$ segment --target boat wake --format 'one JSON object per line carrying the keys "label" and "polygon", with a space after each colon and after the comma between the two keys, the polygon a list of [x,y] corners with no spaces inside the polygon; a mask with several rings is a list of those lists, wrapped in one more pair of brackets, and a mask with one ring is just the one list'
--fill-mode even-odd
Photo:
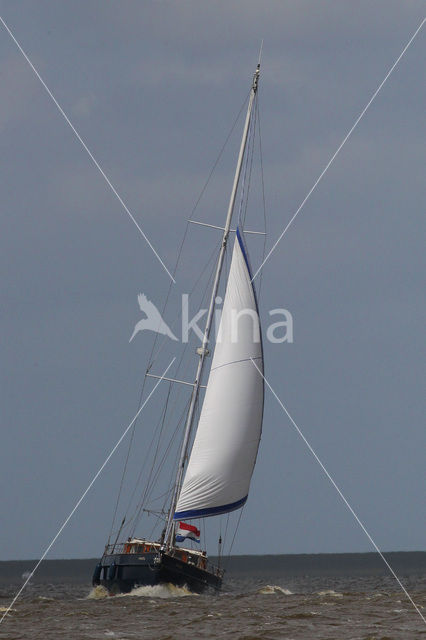
{"label": "boat wake", "polygon": [[294,595],[292,594],[294,593],[289,590],[276,585],[266,585],[257,591],[258,594],[266,595],[273,594],[290,595]]}
{"label": "boat wake", "polygon": [[[120,593],[114,596],[114,598],[135,597],[143,597],[163,599],[172,598],[177,598],[198,595],[192,592],[186,587],[179,587],[169,583],[150,586],[143,586],[134,588],[130,593]],[[111,597],[108,591],[102,586],[100,585],[92,588],[86,599],[92,599],[99,600]]]}
{"label": "boat wake", "polygon": [[193,593],[187,587],[179,587],[169,583],[168,583],[151,586],[143,586],[134,588],[131,592],[127,593],[119,594],[115,597],[144,597],[165,599],[170,598],[174,598],[198,595]]}

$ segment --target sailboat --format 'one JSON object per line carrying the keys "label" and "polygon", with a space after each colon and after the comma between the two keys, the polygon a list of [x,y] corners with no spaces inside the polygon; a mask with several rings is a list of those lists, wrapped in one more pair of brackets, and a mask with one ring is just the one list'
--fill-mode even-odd
{"label": "sailboat", "polygon": [[[187,543],[191,540],[199,542],[200,532],[193,521],[226,514],[242,508],[247,499],[261,435],[264,397],[263,376],[263,352],[257,298],[243,229],[240,223],[233,232],[231,226],[258,86],[260,67],[259,63],[253,77],[234,179],[221,244],[218,253],[210,300],[202,342],[196,351],[198,360],[188,408],[176,476],[166,516],[165,526],[158,540],[132,536],[122,542],[109,543],[94,571],[92,581],[94,586],[101,585],[111,594],[129,592],[136,587],[169,583],[200,593],[208,588],[219,590],[223,579],[223,568],[210,562],[205,551],[195,549]],[[195,411],[201,388],[202,374],[211,349],[210,336],[218,291],[228,241],[233,236],[234,240],[219,329],[198,422]]]}

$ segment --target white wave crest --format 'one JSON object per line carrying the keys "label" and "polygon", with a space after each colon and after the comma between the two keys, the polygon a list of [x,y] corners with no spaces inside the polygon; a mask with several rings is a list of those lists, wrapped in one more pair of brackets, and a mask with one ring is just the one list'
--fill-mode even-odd
{"label": "white wave crest", "polygon": [[266,595],[273,594],[291,595],[294,593],[289,590],[276,585],[266,585],[257,591],[257,593]]}
{"label": "white wave crest", "polygon": [[326,591],[321,591],[317,593],[317,595],[322,596],[329,596],[339,598],[343,598],[343,594],[338,592],[336,592],[333,590],[324,590]]}
{"label": "white wave crest", "polygon": [[89,599],[95,599],[95,600],[107,598],[109,597],[109,594],[107,590],[103,586],[99,585],[97,586],[92,588],[90,592],[87,597]]}

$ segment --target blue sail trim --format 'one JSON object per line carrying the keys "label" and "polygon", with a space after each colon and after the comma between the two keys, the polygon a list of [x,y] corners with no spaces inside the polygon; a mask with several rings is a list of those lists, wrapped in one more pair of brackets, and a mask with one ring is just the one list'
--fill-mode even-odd
{"label": "blue sail trim", "polygon": [[196,509],[178,512],[175,512],[173,519],[178,520],[190,519],[195,518],[213,516],[218,515],[236,510],[244,505],[246,501],[248,496],[246,495],[245,497],[235,502],[220,506],[216,507],[212,507],[203,509]]}
{"label": "blue sail trim", "polygon": [[[249,275],[254,296],[255,299],[256,309],[259,316],[259,307],[257,298],[256,289],[253,282],[253,278],[247,249],[245,244],[245,240],[243,236],[240,231],[238,226],[236,230],[236,235],[246,264]],[[262,357],[263,355],[263,344],[262,346]]]}
{"label": "blue sail trim", "polygon": [[241,250],[249,273],[250,278],[252,281],[252,276],[251,269],[248,257],[247,249],[246,249],[244,240],[239,229],[237,226],[236,233]]}
{"label": "blue sail trim", "polygon": [[[255,301],[256,306],[256,310],[259,317],[259,307],[257,297],[256,289],[254,285],[251,270],[248,254],[246,247],[244,238],[240,231],[239,226],[237,226],[236,233],[237,238],[246,264],[250,279]],[[263,357],[263,343],[261,335],[262,351],[262,359]],[[259,319],[260,322],[260,316]]]}

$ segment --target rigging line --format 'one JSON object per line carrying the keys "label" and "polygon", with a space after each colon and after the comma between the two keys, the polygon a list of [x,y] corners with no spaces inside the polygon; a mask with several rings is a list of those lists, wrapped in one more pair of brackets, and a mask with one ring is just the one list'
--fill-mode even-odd
{"label": "rigging line", "polygon": [[[154,485],[158,478],[160,472],[171,450],[172,445],[174,442],[177,433],[182,422],[183,416],[182,416],[178,423],[174,432],[171,440],[163,455],[154,477],[152,485],[150,488],[151,492]],[[140,521],[143,513],[143,508],[144,502],[140,502],[137,506],[133,518],[134,522],[133,531],[134,532]],[[170,488],[165,493],[170,495]],[[166,498],[163,504],[167,503],[167,494]],[[150,499],[150,496],[147,497]]]}
{"label": "rigging line", "polygon": [[[111,536],[113,527],[114,527],[116,515],[121,497],[122,490],[124,485],[124,481],[127,470],[128,464],[136,430],[137,421],[135,421],[132,429],[131,436],[128,447],[126,459],[122,474],[114,512],[110,535]],[[139,397],[138,408],[141,406],[147,378],[144,376]],[[144,464],[142,466],[143,469],[148,454],[152,445],[152,440],[146,455]],[[124,512],[125,517],[126,516],[130,507],[130,502]],[[133,492],[131,500],[133,498],[134,492]]]}
{"label": "rigging line", "polygon": [[[241,226],[244,227],[244,221],[242,218],[242,214],[243,202],[245,194],[245,185],[247,170],[247,160],[251,142],[251,138],[249,136],[247,147],[246,154],[244,158],[244,168],[242,173],[242,177],[239,196],[240,195],[239,203],[238,207],[237,226]],[[248,135],[250,135],[251,128]]]}
{"label": "rigging line", "polygon": [[[244,225],[246,220],[248,207],[250,189],[251,185],[252,172],[253,168],[254,153],[255,145],[255,139],[256,135],[255,122],[253,125],[253,137],[250,154],[250,167],[248,171],[248,176],[247,193],[245,201],[244,212]],[[255,118],[256,116],[256,110],[255,112]],[[257,102],[255,107],[256,109]]]}
{"label": "rigging line", "polygon": [[[262,262],[263,263],[265,258],[266,250],[267,226],[266,206],[265,189],[264,179],[263,158],[262,148],[260,114],[259,95],[257,99],[256,110],[256,114],[258,130],[259,148],[261,175],[262,194],[263,212],[264,230],[265,234],[263,243]],[[262,271],[259,278],[258,295],[260,301],[261,294],[263,275],[263,271]]]}
{"label": "rigging line", "polygon": [[228,511],[227,518],[225,532],[225,536],[227,539],[228,532],[230,521],[230,514]]}
{"label": "rigging line", "polygon": [[163,511],[167,512],[168,509],[166,507],[170,504],[173,497],[174,485],[174,480],[176,473],[176,460],[174,464],[170,466],[170,471],[168,483],[168,489],[167,494],[164,499],[162,507]]}
{"label": "rigging line", "polygon": [[116,517],[124,483],[124,479],[126,474],[131,449],[134,438],[135,432],[135,423],[132,429],[131,436],[129,442],[125,463],[122,474],[117,497],[114,510],[113,515],[110,532],[108,539],[108,545],[110,542],[110,540],[115,523]]}
{"label": "rigging line", "polygon": [[262,54],[263,48],[264,40],[262,37],[261,44],[259,54],[258,63],[260,67]]}
{"label": "rigging line", "polygon": [[343,501],[346,506],[369,540],[397,582],[419,615],[426,624],[426,620],[419,608],[414,602],[412,598],[390,564],[385,557],[359,517],[356,513],[331,475],[292,417],[278,396],[253,359],[252,360],[253,364],[263,379],[263,380],[299,435],[302,439],[317,462]]}
{"label": "rigging line", "polygon": [[[189,217],[186,224],[184,236],[180,246],[179,253],[175,269],[173,275],[176,275],[177,268],[182,252],[184,243],[186,239],[192,218],[217,166],[225,148],[232,134],[250,95],[251,89],[245,99],[239,111],[225,140],[213,166]],[[217,248],[221,246],[221,242],[218,242],[198,279],[190,292],[190,297],[202,278],[209,265],[211,260],[216,256]],[[154,354],[155,347],[159,339],[159,335],[156,335],[151,353],[150,362],[154,362],[162,350],[167,340],[165,335],[155,355]],[[171,289],[171,285],[170,283],[166,299],[162,309],[162,317],[164,314],[169,300]],[[178,316],[171,326],[174,327],[178,319],[182,317],[180,312]]]}
{"label": "rigging line", "polygon": [[172,281],[176,283],[173,277],[156,250],[127,206],[87,145],[63,109],[22,47],[1,15],[0,20],[6,30],[21,53],[38,79],[76,137],[111,190],[122,207],[136,227]]}
{"label": "rigging line", "polygon": [[112,519],[111,526],[108,538],[107,545],[109,545],[115,523],[116,518],[120,499],[123,487],[125,474],[126,474],[127,467],[130,454],[131,446],[134,438],[135,430],[135,426],[133,425],[129,442],[125,463],[120,482],[118,494],[116,499],[115,506]]}
{"label": "rigging line", "polygon": [[166,507],[171,499],[172,499],[174,487],[174,480],[176,473],[176,467],[177,467],[176,463],[170,466],[170,470],[168,484],[168,496],[166,496],[164,501],[163,504],[163,509],[166,510]]}
{"label": "rigging line", "polygon": [[[189,220],[186,223],[185,229],[182,240],[180,244],[177,256],[173,273],[173,277],[176,275],[182,254],[184,245],[186,240],[189,228]],[[148,361],[148,365],[147,370],[148,372],[152,365],[154,357],[154,353],[160,334],[156,332],[153,342],[150,354]],[[164,317],[170,296],[172,288],[172,283],[170,283],[164,303],[161,310],[161,318]],[[162,344],[164,345],[166,336],[164,335]]]}
{"label": "rigging line", "polygon": [[[142,466],[142,468],[139,473],[137,481],[127,505],[125,513],[129,512],[131,504],[137,489],[144,469],[147,461],[148,454],[151,449],[155,437],[155,433],[154,433]],[[131,524],[135,519],[140,512],[140,507],[143,507],[143,504],[138,503],[135,508],[133,515],[128,519],[126,523],[126,527],[130,527]],[[171,446],[182,418],[180,420],[171,439],[169,446]],[[139,521],[137,521],[133,529],[133,533],[134,531]]]}
{"label": "rigging line", "polygon": [[228,511],[227,515],[227,519],[226,521],[225,532],[224,537],[226,538],[228,530],[229,522],[230,518],[230,514]]}
{"label": "rigging line", "polygon": [[[251,88],[245,98],[226,138],[219,152],[211,170],[192,209],[186,224],[185,231],[179,249],[178,254],[172,276],[176,276],[182,253],[184,244],[186,240],[190,224],[201,200],[207,188],[232,134],[248,101],[250,94]],[[159,339],[159,334],[156,334],[148,363],[150,363],[148,369],[152,366],[152,361],[156,359],[161,351],[166,341],[166,336],[164,336],[161,344],[154,357],[155,348]],[[168,304],[172,287],[171,282],[162,309],[161,316],[163,317]],[[199,277],[190,294],[191,295],[202,276]],[[215,256],[216,247],[212,256]],[[206,266],[207,269],[210,259]],[[175,325],[172,322],[172,327]]]}
{"label": "rigging line", "polygon": [[170,493],[170,489],[168,487],[168,489],[154,498],[151,498],[147,505],[152,504],[168,495]]}
{"label": "rigging line", "polygon": [[[193,286],[189,294],[188,300],[190,300],[193,294],[203,278],[206,272],[210,267],[211,271],[213,268],[211,264],[217,254],[219,248],[221,243],[219,240],[215,245],[208,259],[199,276]],[[152,350],[150,360],[151,363],[150,368],[156,360],[162,351],[164,347],[168,340],[167,336],[163,336],[162,342],[161,342],[155,355]],[[170,327],[173,329],[178,321],[182,319],[182,310],[180,310],[175,319],[171,324],[170,322]],[[178,375],[179,367],[181,366],[179,362],[176,375]],[[205,291],[203,295],[205,297]],[[210,275],[210,280],[212,277]]]}
{"label": "rigging line", "polygon": [[[142,464],[134,487],[126,508],[125,513],[129,512],[134,497],[137,491],[150,454],[152,448],[154,444],[155,439],[157,435],[157,431],[159,424],[162,424],[160,435],[157,437],[161,438],[161,433],[163,429],[164,425],[164,413],[168,404],[170,392],[170,384],[166,398],[166,403],[162,413],[163,418],[160,416],[153,433],[151,440],[147,449],[146,450],[145,456]],[[128,524],[129,526],[136,516],[136,512],[138,514],[139,506],[143,507],[143,497],[141,502],[137,503],[134,514],[130,519]]]}
{"label": "rigging line", "polygon": [[232,550],[233,546],[240,523],[245,505],[244,504],[240,511],[237,523],[232,540],[229,550],[228,555],[228,560],[229,560]]}
{"label": "rigging line", "polygon": [[[150,531],[148,540],[152,541],[156,530],[159,524],[163,523],[163,528],[166,521],[167,515],[167,513],[163,511],[157,513],[153,512],[152,513],[154,514],[155,518],[155,522],[151,530]],[[156,536],[156,537],[158,541],[161,537],[161,533],[160,536]]]}
{"label": "rigging line", "polygon": [[152,477],[156,463],[160,446],[162,436],[164,431],[165,421],[171,393],[172,389],[172,383],[169,383],[167,392],[166,401],[162,413],[161,423],[161,427],[157,437],[157,441],[153,458],[151,466],[145,486],[145,489],[141,499],[141,510],[147,499],[147,496],[150,489],[150,485]]}
{"label": "rigging line", "polygon": [[[229,524],[230,513],[228,511],[227,516],[225,528],[225,531],[223,537],[223,539],[222,550],[223,548],[224,550],[227,539],[228,526]],[[222,551],[222,555],[223,557],[223,553]]]}
{"label": "rigging line", "polygon": [[191,220],[205,191],[216,168],[225,149],[228,142],[243,111],[246,105],[250,95],[252,89],[250,89],[239,111],[229,132],[221,149],[213,166],[205,183],[195,204],[191,212],[190,216],[190,220]]}
{"label": "rigging line", "polygon": [[[173,271],[173,277],[176,276],[184,246],[188,233],[190,223],[205,192],[213,174],[221,158],[231,136],[239,120],[251,92],[249,92],[244,101],[221,148],[210,172],[192,209],[186,224],[182,240],[179,247],[178,253]],[[172,282],[169,286],[165,301],[162,308],[161,315],[163,318],[167,307],[172,287]],[[151,363],[156,345],[159,339],[159,334],[156,334],[148,362]],[[165,337],[163,339],[162,345],[165,341]]]}
{"label": "rigging line", "polygon": [[[188,404],[187,404],[184,409],[177,424],[167,447],[164,452],[152,482],[151,491],[153,486],[157,480],[159,474],[166,460],[170,453],[173,444],[175,439],[183,420],[187,410]],[[135,521],[133,532],[134,532],[140,520],[143,507],[144,503],[141,501],[136,506],[134,514],[131,519],[131,521]],[[139,483],[139,477],[138,480]]]}
{"label": "rigging line", "polygon": [[[111,527],[108,539],[108,545],[110,542],[110,540],[115,523],[116,517],[121,496],[124,484],[124,481],[127,470],[129,460],[132,446],[134,440],[136,425],[136,420],[132,427],[131,436],[129,442],[125,463],[122,474],[116,501],[112,520]],[[145,386],[146,380],[146,376],[143,381],[139,401],[138,408],[141,406],[143,394]],[[124,514],[126,517],[127,509]]]}
{"label": "rigging line", "polygon": [[167,514],[166,513],[162,508],[161,511],[157,512],[152,511],[150,514],[148,511],[148,516],[152,514],[153,516],[154,514],[155,519],[154,523],[149,533],[149,535],[148,540],[152,540],[154,536],[154,533],[159,524],[166,521]]}
{"label": "rigging line", "polygon": [[[130,457],[131,450],[134,439],[136,428],[137,422],[136,420],[132,428],[131,437],[129,442],[125,464],[122,474],[121,479],[120,485],[117,497],[116,506],[114,511],[113,522],[112,521],[110,536],[111,536],[113,527],[114,527],[116,515],[121,497],[122,489],[124,485],[124,479],[127,471],[128,461]],[[144,391],[147,378],[144,376],[139,397],[138,408],[141,406]],[[130,507],[130,503],[124,511],[125,517]],[[152,440],[150,445],[149,450],[152,445]],[[131,500],[133,498],[134,492],[133,492]]]}
{"label": "rigging line", "polygon": [[270,257],[308,200],[324,176],[347,141],[369,108],[392,73],[406,52],[425,23],[426,18],[424,18],[399,55],[373,94],[336,150],[327,163],[317,179],[283,230],[264,260],[252,278],[252,283]]}
{"label": "rigging line", "polygon": [[[132,515],[132,516],[127,519],[125,527],[129,532],[131,537],[134,537],[135,533],[136,527],[138,524],[139,520],[135,519],[140,516],[139,510],[138,512],[139,507],[137,504],[136,509]],[[118,536],[121,530],[122,529],[119,529],[117,535]],[[132,528],[132,523],[134,523]],[[127,509],[128,513],[129,509]]]}
{"label": "rigging line", "polygon": [[[156,518],[156,520],[153,526],[150,531],[148,539],[149,540],[151,541],[154,536],[155,529],[157,528],[159,522],[162,518],[157,513]],[[163,520],[165,519],[164,517]]]}
{"label": "rigging line", "polygon": [[[141,498],[139,512],[140,514],[144,506],[147,502],[147,498],[151,485],[153,475],[159,453],[162,437],[164,430],[165,424],[165,420],[169,402],[171,391],[171,383],[169,383],[166,400],[162,413],[161,426],[158,435],[151,467],[150,467],[147,479],[145,483],[145,488]],[[139,476],[138,481],[139,483],[139,478],[142,476]]]}
{"label": "rigging line", "polygon": [[[37,562],[34,568],[29,574],[21,587],[14,597],[11,603],[4,613],[0,620],[0,626],[27,585],[64,529],[88,493],[123,440],[137,418],[156,390],[161,381],[160,379],[150,393],[143,404],[124,431],[100,467],[79,499],[43,553],[41,557]],[[165,376],[176,358],[173,358],[161,376]]]}

